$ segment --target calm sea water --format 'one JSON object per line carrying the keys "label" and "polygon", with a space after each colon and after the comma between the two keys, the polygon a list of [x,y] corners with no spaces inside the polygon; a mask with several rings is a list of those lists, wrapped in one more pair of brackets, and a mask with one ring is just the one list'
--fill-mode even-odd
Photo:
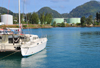
{"label": "calm sea water", "polygon": [[[29,57],[23,57],[19,54],[21,53],[16,53],[1,60],[0,61],[0,68],[100,68],[100,27],[83,28],[77,27],[70,27],[66,28],[58,28],[42,29],[25,29],[23,30],[26,34],[29,30],[31,34],[38,34],[39,36],[46,35],[47,33],[48,40],[46,49],[45,49],[42,51],[36,54]],[[5,56],[7,55],[5,54],[0,54],[0,58],[4,57]]]}

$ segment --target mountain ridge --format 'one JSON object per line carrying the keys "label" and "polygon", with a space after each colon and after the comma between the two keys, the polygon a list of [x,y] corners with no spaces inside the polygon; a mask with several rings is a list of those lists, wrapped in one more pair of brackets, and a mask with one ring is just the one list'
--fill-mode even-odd
{"label": "mountain ridge", "polygon": [[[47,13],[51,13],[54,19],[55,18],[59,18],[66,17],[64,18],[77,17],[83,17],[81,16],[89,17],[87,16],[92,15],[95,19],[96,13],[100,11],[100,2],[96,1],[91,1],[87,2],[83,4],[78,6],[72,10],[71,9],[70,13],[65,13],[61,14],[57,11],[52,9],[49,7],[43,7],[35,13],[39,13],[37,14],[39,15],[44,12],[46,14]],[[3,14],[7,13],[8,10],[6,8],[2,7],[0,7],[0,13]],[[9,10],[9,14],[14,15],[18,13],[13,13],[13,12]]]}
{"label": "mountain ridge", "polygon": [[82,5],[78,6],[72,10],[69,14],[73,17],[83,17],[81,16],[89,17],[87,16],[92,15],[94,18],[96,14],[96,12],[100,11],[100,7],[99,9],[100,5],[100,3],[97,1],[90,1],[88,2],[87,2]]}
{"label": "mountain ridge", "polygon": [[42,8],[37,12],[39,15],[44,12],[46,14],[47,13],[51,13],[53,17],[56,17],[54,18],[58,17],[58,18],[63,16],[58,12],[57,11],[52,9],[49,7],[44,7]]}
{"label": "mountain ridge", "polygon": [[13,12],[12,11],[5,8],[4,7],[0,7],[0,13],[3,14],[8,14],[8,12],[9,10],[9,14],[13,15]]}
{"label": "mountain ridge", "polygon": [[[59,17],[71,18],[69,17],[81,17],[83,16],[87,17],[91,15],[92,15],[94,19],[96,17],[96,13],[100,11],[100,2],[96,1],[92,0],[94,1],[90,1],[78,6],[71,11],[69,12],[71,13],[65,13],[61,14],[58,12],[54,10],[51,9],[51,7],[48,11],[52,11],[50,12],[54,14],[53,17],[55,18],[56,17],[60,18]],[[41,7],[41,10],[37,11],[39,12],[43,12],[47,13],[47,11],[42,11],[40,11],[43,9],[47,9],[47,7],[43,7],[42,9]],[[52,12],[55,11],[55,13]],[[49,8],[49,7],[48,6],[48,8]]]}

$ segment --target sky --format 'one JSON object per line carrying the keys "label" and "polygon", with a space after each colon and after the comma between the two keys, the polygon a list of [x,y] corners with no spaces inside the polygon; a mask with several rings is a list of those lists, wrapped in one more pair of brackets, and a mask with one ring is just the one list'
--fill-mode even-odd
{"label": "sky", "polygon": [[[21,13],[24,13],[22,12],[27,13],[32,12],[36,12],[42,8],[45,7],[50,7],[52,9],[57,11],[61,14],[65,13],[69,13],[70,11],[78,6],[90,1],[91,0],[20,0],[21,4],[20,8],[21,6]],[[14,13],[18,13],[18,0],[0,0],[0,7],[4,7],[14,12]],[[100,1],[98,0],[97,0],[95,1]],[[23,7],[24,5],[24,9]]]}

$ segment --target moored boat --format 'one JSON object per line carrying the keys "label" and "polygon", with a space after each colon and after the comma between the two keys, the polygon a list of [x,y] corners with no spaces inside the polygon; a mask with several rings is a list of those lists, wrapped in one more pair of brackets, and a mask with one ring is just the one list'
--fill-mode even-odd
{"label": "moored boat", "polygon": [[46,46],[47,41],[47,37],[45,37],[39,38],[38,35],[26,34],[22,34],[21,26],[20,21],[20,0],[19,1],[19,28],[13,29],[12,28],[0,29],[0,52],[4,52],[9,51],[13,52],[14,51],[19,51],[20,52],[21,51],[22,56],[28,56],[39,52],[45,48]]}

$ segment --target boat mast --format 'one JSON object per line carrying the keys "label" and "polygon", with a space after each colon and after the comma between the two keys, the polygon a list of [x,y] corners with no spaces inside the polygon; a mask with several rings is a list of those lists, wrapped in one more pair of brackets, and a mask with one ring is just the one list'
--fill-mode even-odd
{"label": "boat mast", "polygon": [[20,26],[20,0],[19,1],[19,35],[21,30],[20,28],[21,24]]}

